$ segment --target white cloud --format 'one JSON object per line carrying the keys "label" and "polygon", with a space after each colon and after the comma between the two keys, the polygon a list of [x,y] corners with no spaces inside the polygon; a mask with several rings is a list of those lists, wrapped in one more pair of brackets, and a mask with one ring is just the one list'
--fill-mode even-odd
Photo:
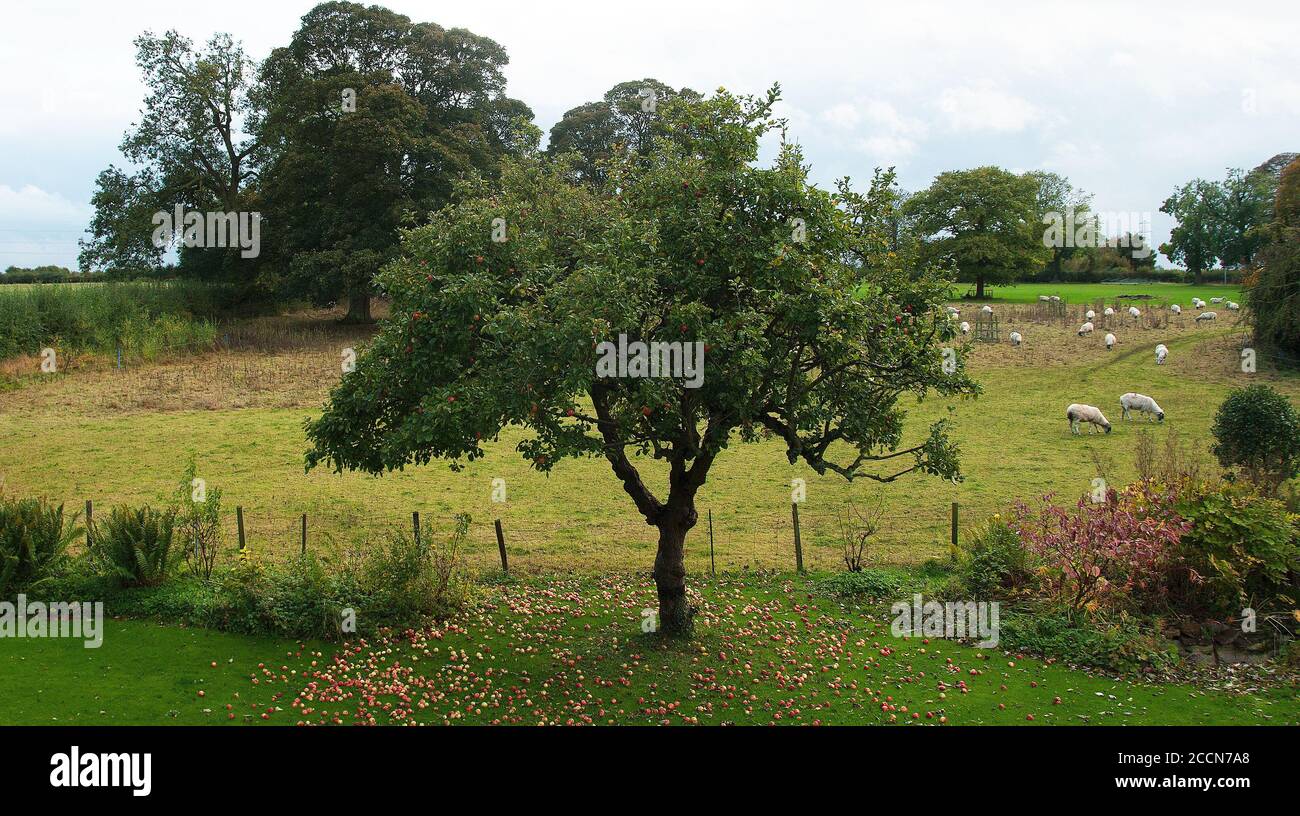
{"label": "white cloud", "polygon": [[1023,131],[1027,126],[1043,119],[1043,114],[1037,107],[1022,97],[1001,90],[986,84],[981,85],[945,88],[940,94],[937,106],[950,129],[956,132],[968,132],[989,131],[1002,133]]}

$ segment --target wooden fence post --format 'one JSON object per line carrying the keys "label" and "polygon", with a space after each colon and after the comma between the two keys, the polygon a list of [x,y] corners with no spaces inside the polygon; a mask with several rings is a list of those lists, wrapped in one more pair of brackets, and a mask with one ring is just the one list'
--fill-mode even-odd
{"label": "wooden fence post", "polygon": [[92,545],[93,505],[91,500],[86,500],[85,504],[86,522],[86,540],[88,550]]}
{"label": "wooden fence post", "polygon": [[801,543],[799,519],[797,502],[792,502],[792,513],[794,533],[794,538],[797,572],[801,574],[804,573],[803,556]]}
{"label": "wooden fence post", "polygon": [[711,507],[708,512],[710,554],[711,576],[716,578],[716,567],[714,551],[714,538]]}
{"label": "wooden fence post", "polygon": [[412,522],[413,526],[414,542],[417,547],[419,547],[421,542],[421,536],[419,515],[419,511],[412,511]]}
{"label": "wooden fence post", "polygon": [[955,559],[957,554],[958,540],[959,506],[957,502],[952,502],[951,509],[951,540],[952,554]]}
{"label": "wooden fence post", "polygon": [[307,514],[303,513],[301,517],[301,554],[305,555],[307,550]]}
{"label": "wooden fence post", "polygon": [[241,552],[245,550],[246,544],[243,509],[241,505],[236,507],[237,515],[238,547]]}
{"label": "wooden fence post", "polygon": [[501,520],[496,518],[495,523],[495,531],[503,573],[508,574],[508,562]]}

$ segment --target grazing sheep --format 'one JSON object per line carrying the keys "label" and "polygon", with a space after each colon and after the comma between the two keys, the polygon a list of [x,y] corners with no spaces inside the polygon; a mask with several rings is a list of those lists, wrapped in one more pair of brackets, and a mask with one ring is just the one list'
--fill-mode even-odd
{"label": "grazing sheep", "polygon": [[1050,300],[1049,296],[1045,295],[1039,295],[1037,299],[1041,302],[1049,302]]}
{"label": "grazing sheep", "polygon": [[1207,321],[1214,321],[1217,317],[1217,313],[1213,311],[1205,311],[1198,315],[1195,319],[1196,322]]}
{"label": "grazing sheep", "polygon": [[955,307],[951,306],[947,306],[945,309],[946,313],[951,316],[960,315],[960,310]]}
{"label": "grazing sheep", "polygon": [[1060,302],[1061,298],[1059,296],[1053,295],[1051,296],[1050,297],[1050,301],[1053,302]]}
{"label": "grazing sheep", "polygon": [[1018,332],[1014,331],[1010,333],[1009,338],[1012,346],[1020,346],[1023,340],[1022,335]]}
{"label": "grazing sheep", "polygon": [[1115,315],[1114,309],[1110,307],[1106,307],[1103,313],[1105,317],[1111,317]]}
{"label": "grazing sheep", "polygon": [[1227,310],[1234,311],[1239,310],[1240,307],[1238,303],[1231,301],[1227,301],[1226,306]]}
{"label": "grazing sheep", "polygon": [[1092,321],[1096,316],[1095,310],[1090,309],[1085,312],[1085,319],[1088,321]]}
{"label": "grazing sheep", "polygon": [[1115,345],[1116,339],[1115,335],[1112,333],[1107,333],[1104,339],[1106,347],[1108,351],[1112,350],[1114,345]]}
{"label": "grazing sheep", "polygon": [[1102,428],[1106,434],[1111,433],[1111,425],[1097,407],[1084,404],[1072,404],[1067,407],[1066,416],[1070,423],[1072,434],[1080,435],[1080,423],[1088,423],[1092,425],[1089,433],[1095,433],[1097,428]]}
{"label": "grazing sheep", "polygon": [[1140,317],[1141,311],[1136,307],[1130,307],[1128,310],[1128,314],[1135,319]]}
{"label": "grazing sheep", "polygon": [[993,313],[992,307],[988,305],[984,305],[981,309],[982,313],[987,315]]}
{"label": "grazing sheep", "polygon": [[1139,411],[1144,417],[1149,414],[1154,415],[1158,422],[1163,422],[1165,415],[1163,411],[1153,398],[1133,392],[1123,394],[1120,398],[1120,402],[1122,410],[1122,420],[1127,420],[1132,411]]}
{"label": "grazing sheep", "polygon": [[968,322],[962,321],[959,326],[960,330],[963,335],[969,334],[970,330],[970,326]]}
{"label": "grazing sheep", "polygon": [[1193,307],[1200,309],[1205,308],[1206,302],[1197,297],[1193,297],[1192,302]]}
{"label": "grazing sheep", "polygon": [[1177,304],[1173,304],[1171,307],[1171,312],[1176,315],[1181,315],[1181,307]]}
{"label": "grazing sheep", "polygon": [[1223,303],[1225,299],[1222,297],[1213,297],[1210,299],[1210,303],[1215,304],[1219,304]]}
{"label": "grazing sheep", "polygon": [[1163,344],[1158,344],[1155,349],[1156,361],[1157,365],[1162,365],[1168,355],[1168,348]]}
{"label": "grazing sheep", "polygon": [[1094,325],[1090,322],[1085,322],[1078,330],[1077,334],[1081,337],[1092,333],[1094,329]]}

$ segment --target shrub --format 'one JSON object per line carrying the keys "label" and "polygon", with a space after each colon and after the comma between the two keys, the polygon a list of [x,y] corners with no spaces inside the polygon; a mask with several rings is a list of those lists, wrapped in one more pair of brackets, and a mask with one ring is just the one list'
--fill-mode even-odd
{"label": "shrub", "polygon": [[869,543],[874,535],[879,531],[885,508],[882,497],[878,496],[875,500],[870,501],[861,511],[851,502],[840,514],[839,525],[842,560],[849,572],[860,572],[864,567]]}
{"label": "shrub", "polygon": [[92,523],[88,552],[91,562],[98,571],[115,579],[125,585],[153,585],[163,582],[181,554],[173,546],[173,528],[176,510],[157,511],[147,505],[140,508],[114,507],[105,523]]}
{"label": "shrub", "polygon": [[859,597],[876,599],[896,596],[901,590],[902,583],[896,575],[876,569],[865,569],[860,571],[836,573],[815,581],[813,585],[816,590],[824,594],[842,598]]}
{"label": "shrub", "polygon": [[974,533],[957,553],[957,579],[966,593],[975,598],[1007,600],[1031,594],[1037,583],[1035,571],[1037,560],[1026,548],[1017,531],[996,516]]}
{"label": "shrub", "polygon": [[1105,502],[1091,504],[1087,495],[1079,500],[1072,511],[1051,503],[1051,495],[1043,497],[1039,510],[1032,510],[1022,502],[1016,502],[1013,527],[1033,554],[1042,560],[1043,581],[1051,596],[1074,613],[1106,606],[1136,605],[1150,608],[1165,588],[1164,569],[1188,524],[1174,511],[1172,494],[1158,492],[1151,483],[1138,483],[1121,494],[1109,490]]}
{"label": "shrub", "polygon": [[1090,666],[1108,671],[1127,673],[1150,668],[1167,668],[1178,662],[1177,647],[1158,636],[1159,629],[1144,624],[1141,620],[1122,612],[1108,618],[1097,616],[1079,616],[1065,610],[1035,609],[1032,613],[1014,612],[1001,614],[999,635],[1001,649],[1055,656],[1075,665]]}
{"label": "shrub", "polygon": [[1176,610],[1187,615],[1238,615],[1243,607],[1257,604],[1294,606],[1295,587],[1300,571],[1300,519],[1288,513],[1281,501],[1253,495],[1229,485],[1205,486],[1181,498],[1177,511],[1191,523],[1178,546],[1179,557],[1170,577],[1171,600]]}
{"label": "shrub", "polygon": [[1236,390],[1230,393],[1218,410],[1212,428],[1216,442],[1212,449],[1223,468],[1235,468],[1265,493],[1274,494],[1282,483],[1300,473],[1300,420],[1289,400],[1268,386],[1260,384]]}
{"label": "shrub", "polygon": [[0,598],[8,598],[21,592],[37,589],[44,583],[57,576],[67,562],[67,550],[71,542],[82,530],[76,526],[77,513],[65,518],[63,505],[51,506],[42,499],[10,500],[0,496]]}
{"label": "shrub", "polygon": [[392,532],[379,549],[365,558],[361,572],[360,587],[367,600],[366,613],[385,620],[409,622],[425,617],[446,617],[468,605],[471,600],[473,587],[461,551],[469,526],[470,516],[459,513],[451,536],[443,543],[439,543],[428,526],[418,540],[404,532]]}
{"label": "shrub", "polygon": [[221,492],[219,488],[207,488],[196,480],[196,466],[194,460],[190,459],[178,486],[174,499],[176,510],[175,528],[178,544],[191,574],[206,580],[210,580],[221,541]]}

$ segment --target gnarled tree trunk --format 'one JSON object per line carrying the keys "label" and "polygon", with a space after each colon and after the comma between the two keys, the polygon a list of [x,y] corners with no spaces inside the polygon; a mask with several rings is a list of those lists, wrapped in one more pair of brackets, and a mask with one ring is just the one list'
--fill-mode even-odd
{"label": "gnarled tree trunk", "polygon": [[678,635],[690,633],[692,626],[692,619],[696,610],[688,605],[685,585],[684,544],[687,533],[696,524],[697,516],[692,500],[688,506],[674,507],[670,502],[658,524],[659,538],[654,573],[659,603],[659,630],[666,635]]}
{"label": "gnarled tree trunk", "polygon": [[350,293],[348,312],[343,319],[343,323],[354,324],[362,324],[374,322],[371,313],[371,300],[369,291]]}

